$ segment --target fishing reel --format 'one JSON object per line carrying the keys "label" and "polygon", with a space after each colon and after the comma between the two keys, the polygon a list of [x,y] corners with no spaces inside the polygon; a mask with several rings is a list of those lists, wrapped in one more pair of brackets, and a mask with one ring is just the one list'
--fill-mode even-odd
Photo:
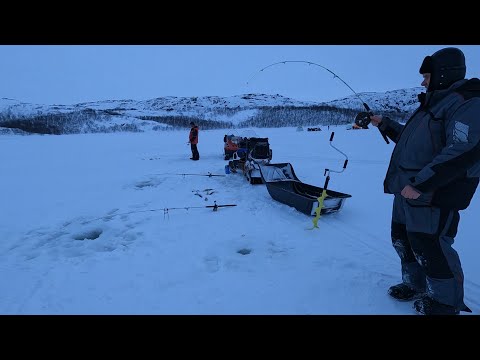
{"label": "fishing reel", "polygon": [[[366,129],[368,129],[368,125],[369,125],[371,121],[370,116],[373,116],[372,112],[370,112],[368,106],[369,105],[364,104],[365,108],[369,111],[368,112],[360,112],[355,118],[355,124],[361,128]],[[387,144],[389,144],[390,143],[388,139],[386,134],[379,128],[378,128],[382,136]]]}
{"label": "fishing reel", "polygon": [[355,124],[360,127],[363,128],[367,128],[371,121],[370,116],[372,116],[372,114],[368,112],[360,112],[355,118]]}

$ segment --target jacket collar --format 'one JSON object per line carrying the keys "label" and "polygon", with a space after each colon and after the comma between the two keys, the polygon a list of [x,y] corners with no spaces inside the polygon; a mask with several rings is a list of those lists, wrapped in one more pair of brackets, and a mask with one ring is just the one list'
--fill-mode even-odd
{"label": "jacket collar", "polygon": [[418,97],[422,107],[429,107],[437,103],[448,95],[453,92],[458,88],[463,85],[469,80],[463,79],[452,84],[449,88],[441,90],[435,90],[430,92],[424,93],[419,94]]}

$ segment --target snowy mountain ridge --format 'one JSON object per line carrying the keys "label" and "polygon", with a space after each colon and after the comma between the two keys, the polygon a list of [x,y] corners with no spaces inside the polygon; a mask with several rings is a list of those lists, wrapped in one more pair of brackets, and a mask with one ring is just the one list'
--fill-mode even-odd
{"label": "snowy mountain ridge", "polygon": [[[288,119],[297,118],[291,125],[293,126],[311,123],[313,118],[321,118],[330,124],[336,118],[337,123],[350,123],[355,112],[364,111],[363,101],[376,113],[391,112],[404,116],[412,112],[417,106],[417,96],[423,88],[413,88],[395,90],[382,93],[373,92],[353,94],[347,97],[327,102],[311,102],[295,100],[278,94],[273,95],[261,94],[248,94],[226,97],[215,96],[193,97],[162,97],[146,100],[108,100],[67,105],[55,104],[51,105],[26,103],[14,99],[0,98],[0,127],[25,130],[29,132],[37,132],[30,127],[40,127],[42,133],[76,133],[80,132],[137,131],[160,130],[172,127],[187,126],[190,120],[200,121],[212,127],[240,127],[245,124],[253,126],[270,122],[275,126],[274,118],[283,117],[279,127],[291,123]],[[58,126],[58,121],[63,121],[62,126]],[[51,130],[44,130],[48,125]],[[24,124],[29,121],[30,126]]]}

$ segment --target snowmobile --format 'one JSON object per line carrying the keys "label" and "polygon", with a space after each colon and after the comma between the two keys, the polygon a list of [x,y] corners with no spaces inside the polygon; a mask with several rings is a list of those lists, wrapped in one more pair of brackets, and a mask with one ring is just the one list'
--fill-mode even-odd
{"label": "snowmobile", "polygon": [[251,184],[262,184],[261,174],[259,167],[261,165],[269,164],[272,159],[273,152],[270,148],[268,138],[250,137],[252,138],[243,138],[246,140],[241,144],[245,147],[238,148],[232,155],[232,159],[225,168],[230,172],[235,173],[239,170],[241,170],[243,174]]}
{"label": "snowmobile", "polygon": [[226,160],[230,160],[233,156],[234,153],[241,148],[245,148],[246,146],[246,139],[245,137],[237,136],[232,134],[230,135],[224,135],[224,159]]}

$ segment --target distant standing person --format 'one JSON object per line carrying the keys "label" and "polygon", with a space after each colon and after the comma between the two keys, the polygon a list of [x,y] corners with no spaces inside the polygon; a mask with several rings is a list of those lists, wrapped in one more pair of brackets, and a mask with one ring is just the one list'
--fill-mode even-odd
{"label": "distant standing person", "polygon": [[189,135],[189,142],[191,146],[192,156],[190,159],[195,161],[199,160],[199,153],[197,147],[198,141],[199,129],[197,125],[192,121],[193,122],[190,122],[191,127]]}

